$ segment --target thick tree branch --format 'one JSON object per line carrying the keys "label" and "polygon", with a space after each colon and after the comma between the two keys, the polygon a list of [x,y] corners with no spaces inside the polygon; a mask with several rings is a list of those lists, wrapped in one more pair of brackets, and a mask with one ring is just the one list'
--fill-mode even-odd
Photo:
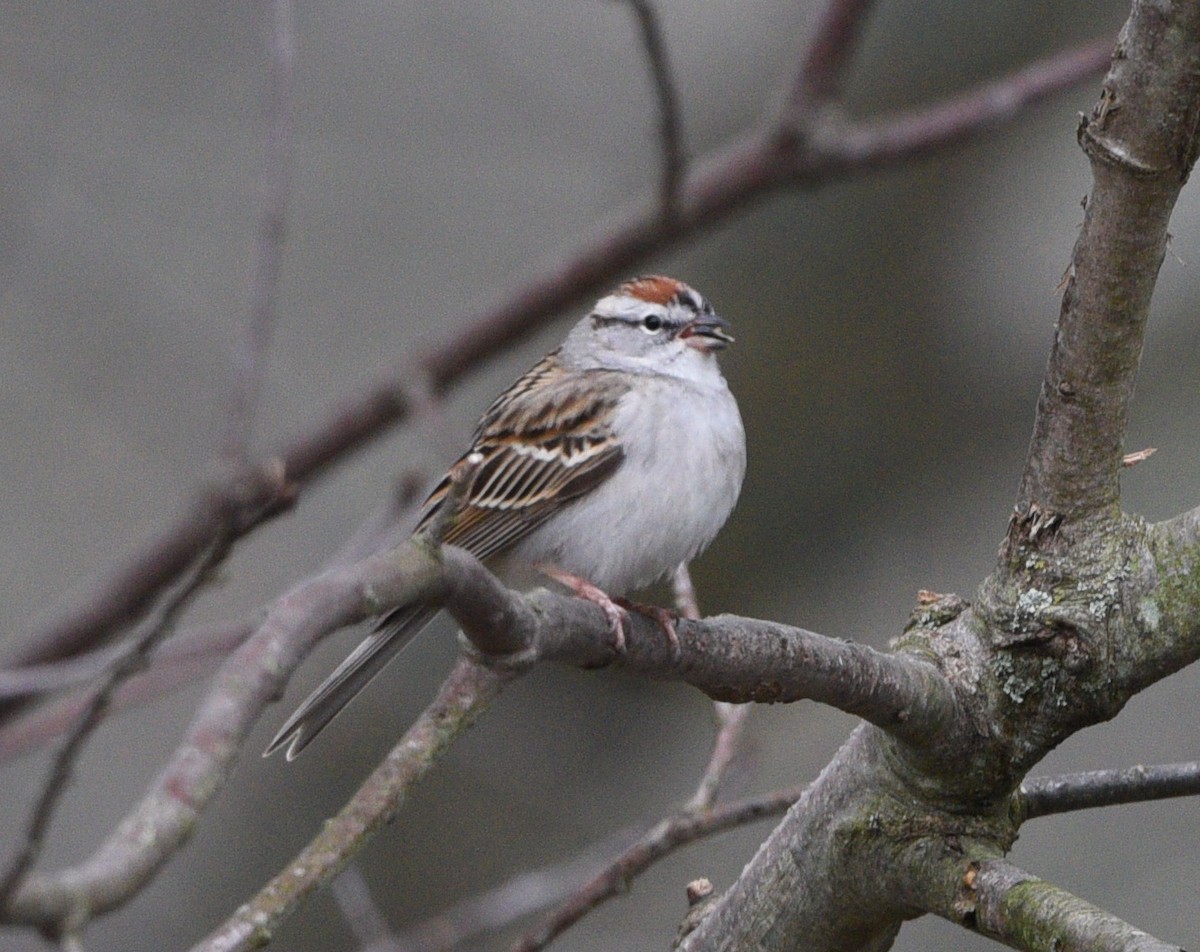
{"label": "thick tree branch", "polygon": [[1137,766],[1119,769],[1090,771],[1053,777],[1042,777],[1026,780],[1015,797],[1014,808],[1022,821],[1065,812],[1177,797],[1200,795],[1200,762],[1149,766]]}
{"label": "thick tree branch", "polygon": [[1162,942],[1061,888],[1041,880],[1001,859],[961,860],[946,859],[945,864],[958,880],[950,883],[941,905],[931,911],[1014,948],[1035,952],[1050,949],[1085,949],[1089,952],[1183,952],[1179,947]]}
{"label": "thick tree branch", "polygon": [[1193,4],[1142,4],[1137,4],[1120,37],[1099,104],[1079,128],[1079,140],[1091,161],[1094,183],[1069,270],[1057,330],[1038,405],[1036,423],[1016,507],[1018,538],[1029,538],[1033,528],[1055,518],[1075,519],[1102,512],[1115,515],[1119,494],[1118,480],[1126,423],[1154,285],[1165,252],[1169,217],[1195,160],[1197,125],[1200,114],[1200,8]]}

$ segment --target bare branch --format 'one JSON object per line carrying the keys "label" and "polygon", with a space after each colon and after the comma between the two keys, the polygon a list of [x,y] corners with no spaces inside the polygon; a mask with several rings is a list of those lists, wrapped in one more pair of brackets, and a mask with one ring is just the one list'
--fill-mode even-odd
{"label": "bare branch", "polygon": [[662,180],[660,188],[661,213],[666,222],[675,218],[679,187],[685,173],[685,159],[678,95],[670,68],[665,41],[656,11],[650,0],[626,0],[637,18],[643,48],[646,55],[658,103],[660,136],[662,155]]}
{"label": "bare branch", "polygon": [[424,546],[413,542],[348,567],[338,567],[301,583],[275,603],[256,633],[236,650],[221,668],[180,744],[149,790],[112,835],[85,862],[54,874],[29,875],[4,908],[2,920],[54,929],[73,919],[81,908],[93,917],[119,906],[138,891],[186,840],[200,815],[224,785],[249,732],[265,705],[280,695],[284,681],[321,635],[379,612],[383,607],[422,598],[436,598],[445,582],[435,556]]}
{"label": "bare branch", "polygon": [[295,13],[292,0],[270,0],[268,44],[270,60],[270,99],[267,111],[261,208],[259,214],[258,236],[250,278],[251,300],[241,339],[233,348],[233,368],[227,426],[222,455],[230,466],[241,467],[248,462],[253,423],[266,371],[267,354],[276,319],[292,164],[293,84],[296,54]]}
{"label": "bare branch", "polygon": [[1121,769],[1101,770],[1027,780],[1015,796],[1018,815],[1024,820],[1072,811],[1177,797],[1200,795],[1200,762],[1148,766],[1135,766]]}
{"label": "bare branch", "polygon": [[[725,776],[737,755],[744,732],[745,721],[751,709],[749,705],[737,705],[715,700],[714,709],[718,730],[708,762],[692,798],[685,807],[685,811],[698,811],[709,807],[714,803]],[[690,620],[697,620],[701,617],[699,604],[687,564],[683,563],[672,573],[672,585],[675,602],[681,616]]]}
{"label": "bare branch", "polygon": [[[135,674],[119,686],[109,702],[109,714],[149,702],[210,674],[220,661],[253,634],[256,621],[246,621],[202,626],[184,631],[167,641],[151,655],[146,670]],[[97,689],[90,687],[73,694],[48,701],[0,726],[0,765],[38,749],[67,732],[75,725],[95,696]],[[58,662],[89,668],[111,656],[114,661],[129,649],[122,643],[114,651],[101,651],[102,657],[85,656],[77,662]]]}
{"label": "bare branch", "polygon": [[1008,554],[1011,562],[1023,558],[1016,548],[1034,521],[1055,515],[1070,519],[1114,511],[1119,501],[1119,474],[1126,423],[1154,285],[1166,250],[1168,220],[1196,157],[1197,112],[1200,108],[1200,49],[1195,40],[1200,7],[1175,7],[1169,16],[1136,6],[1125,27],[1096,108],[1079,126],[1079,142],[1091,160],[1094,183],[1068,275],[1054,343],[1039,399],[1034,433],[1022,481]]}
{"label": "bare branch", "polygon": [[783,813],[801,794],[803,788],[795,787],[705,810],[684,810],[659,822],[542,923],[513,944],[510,952],[534,952],[543,948],[553,939],[603,902],[625,891],[631,879],[680,847],[701,838],[744,824]]}
{"label": "bare branch", "polygon": [[853,170],[884,166],[925,155],[991,129],[1019,115],[1024,108],[1101,71],[1111,58],[1113,39],[1104,37],[1041,59],[996,80],[982,84],[933,104],[875,120],[852,122],[830,120],[828,130],[813,130],[820,149]]}
{"label": "bare branch", "polygon": [[223,562],[229,551],[228,539],[220,536],[210,551],[195,567],[191,575],[166,599],[155,617],[150,618],[90,701],[53,762],[50,774],[33,808],[23,842],[11,864],[0,879],[0,909],[4,908],[36,862],[44,846],[56,809],[70,782],[78,758],[87,742],[102,722],[117,688],[136,671],[144,667],[151,651],[171,630],[184,609],[207,582],[215,568]]}
{"label": "bare branch", "polygon": [[809,44],[803,66],[793,83],[781,113],[782,124],[798,129],[810,120],[815,110],[834,99],[840,94],[845,73],[855,52],[874,0],[829,0],[820,18],[813,38]]}
{"label": "bare branch", "polygon": [[359,947],[374,952],[412,952],[412,950],[400,942],[393,936],[388,922],[372,896],[369,884],[357,863],[349,862],[342,871],[330,881],[330,891],[344,919],[349,926]]}
{"label": "bare branch", "polygon": [[378,829],[390,822],[416,783],[482,712],[494,702],[506,684],[516,676],[516,669],[487,667],[470,658],[462,656],[442,686],[436,698],[340,812],[325,824],[311,843],[250,901],[244,905],[223,925],[195,947],[193,952],[235,952],[257,948],[296,908],[312,892],[336,876]]}
{"label": "bare branch", "polygon": [[933,910],[941,915],[1015,948],[1033,952],[1047,948],[1086,949],[1090,952],[1183,952],[1179,947],[1162,942],[1061,888],[1041,880],[1003,860],[990,859],[962,864],[960,885],[952,908]]}

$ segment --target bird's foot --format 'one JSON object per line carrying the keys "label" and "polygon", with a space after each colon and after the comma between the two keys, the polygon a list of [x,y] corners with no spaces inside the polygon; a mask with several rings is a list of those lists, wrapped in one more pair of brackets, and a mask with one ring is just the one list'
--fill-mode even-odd
{"label": "bird's foot", "polygon": [[624,654],[626,649],[625,626],[628,620],[628,613],[621,600],[614,600],[604,591],[587,580],[554,566],[542,563],[535,566],[538,571],[554,580],[570,590],[574,595],[597,605],[603,610],[608,621],[614,650],[619,655]]}
{"label": "bird's foot", "polygon": [[678,663],[682,654],[681,646],[675,626],[678,615],[668,609],[657,606],[631,602],[623,598],[617,598],[616,603],[627,611],[633,611],[651,618],[657,623],[667,639],[670,648],[672,661]]}

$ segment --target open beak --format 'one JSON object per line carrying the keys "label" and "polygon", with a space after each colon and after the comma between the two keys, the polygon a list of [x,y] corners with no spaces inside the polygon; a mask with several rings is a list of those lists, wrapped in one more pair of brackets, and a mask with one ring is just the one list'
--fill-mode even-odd
{"label": "open beak", "polygon": [[710,352],[722,349],[735,340],[728,330],[730,324],[715,314],[711,314],[696,318],[683,327],[679,335],[687,345],[703,352]]}

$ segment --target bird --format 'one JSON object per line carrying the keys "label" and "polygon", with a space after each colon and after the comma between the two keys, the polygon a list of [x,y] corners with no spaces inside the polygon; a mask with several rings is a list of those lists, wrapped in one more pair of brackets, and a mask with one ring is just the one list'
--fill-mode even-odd
{"label": "bird", "polygon": [[[451,492],[453,466],[422,506],[416,532],[440,517],[445,528],[442,542],[465,549],[502,577],[533,567],[603,607],[614,630],[615,648],[623,650],[623,610],[613,602],[625,593],[649,585],[705,550],[736,506],[746,469],[745,433],[738,407],[715,357],[733,341],[728,324],[701,294],[683,282],[660,274],[627,280],[602,298],[570,331],[563,342],[502,393],[484,413],[458,466],[470,457],[469,485]],[[285,721],[263,755],[287,745],[287,760],[293,760],[439,610],[413,603],[385,613],[374,630]],[[458,512],[440,514],[448,499]]]}

